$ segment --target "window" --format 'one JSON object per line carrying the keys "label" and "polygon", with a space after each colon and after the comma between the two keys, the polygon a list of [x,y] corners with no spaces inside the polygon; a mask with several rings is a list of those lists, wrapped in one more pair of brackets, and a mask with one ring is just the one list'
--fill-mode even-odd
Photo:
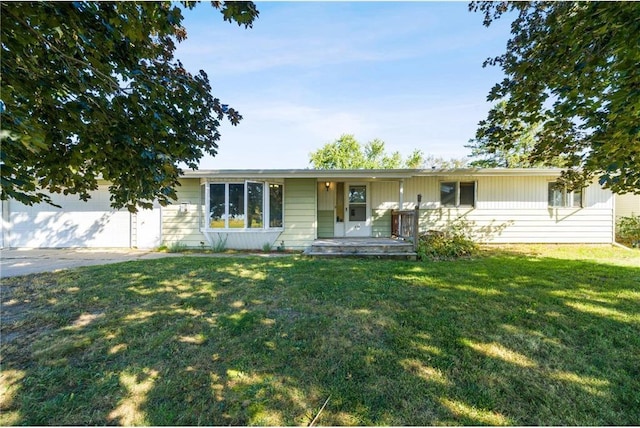
{"label": "window", "polygon": [[283,184],[269,184],[269,228],[278,228],[283,227]]}
{"label": "window", "polygon": [[268,219],[267,228],[281,228],[283,224],[283,184],[247,181],[243,183],[208,183],[208,194],[205,193],[206,204],[209,208],[208,228],[213,229],[264,229],[266,220]]}
{"label": "window", "polygon": [[228,228],[245,228],[245,211],[244,184],[233,183],[228,185],[229,187],[228,209],[229,215]]}
{"label": "window", "polygon": [[226,228],[226,220],[225,184],[211,184],[209,193],[210,201],[210,215],[209,228]]}
{"label": "window", "polygon": [[548,185],[548,203],[550,207],[582,207],[582,189],[578,189],[570,191],[562,184],[555,182],[550,182]]}
{"label": "window", "polygon": [[476,184],[475,182],[440,182],[440,204],[444,207],[475,207]]}
{"label": "window", "polygon": [[263,183],[258,183],[252,182],[247,184],[247,207],[248,209],[247,228],[262,228],[264,224],[263,221]]}

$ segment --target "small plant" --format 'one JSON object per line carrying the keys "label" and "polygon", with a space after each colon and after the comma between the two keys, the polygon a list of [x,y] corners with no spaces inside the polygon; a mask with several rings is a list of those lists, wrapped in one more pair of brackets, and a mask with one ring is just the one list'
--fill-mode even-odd
{"label": "small plant", "polygon": [[272,244],[268,242],[265,242],[262,246],[262,248],[263,252],[267,253],[271,252],[272,248]]}
{"label": "small plant", "polygon": [[631,216],[619,218],[617,222],[616,235],[616,240],[622,243],[628,244],[634,248],[640,248],[640,216]]}
{"label": "small plant", "polygon": [[418,258],[423,261],[428,260],[448,260],[463,257],[467,257],[476,253],[478,249],[477,244],[470,238],[468,225],[463,222],[459,222],[450,226],[448,230],[444,231],[431,230],[419,236],[418,249]]}
{"label": "small plant", "polygon": [[204,241],[200,241],[200,247],[201,251],[204,251],[205,247],[205,243]]}
{"label": "small plant", "polygon": [[284,252],[285,250],[285,244],[284,240],[282,241],[281,241],[280,245],[276,247],[276,250],[279,252]]}
{"label": "small plant", "polygon": [[211,247],[213,252],[216,253],[221,253],[227,250],[227,240],[228,236],[226,235],[217,235],[217,237],[216,241]]}
{"label": "small plant", "polygon": [[185,251],[187,249],[187,245],[183,243],[180,241],[170,243],[167,247],[167,251],[170,253],[176,253]]}

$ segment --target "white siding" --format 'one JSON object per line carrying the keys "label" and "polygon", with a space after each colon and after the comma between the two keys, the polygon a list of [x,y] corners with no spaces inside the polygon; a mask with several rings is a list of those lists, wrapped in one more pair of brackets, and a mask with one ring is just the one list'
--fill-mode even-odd
{"label": "white siding", "polygon": [[371,183],[371,204],[372,210],[380,210],[399,209],[399,204],[400,192],[399,181],[392,182],[376,181]]}
{"label": "white siding", "polygon": [[640,195],[628,193],[623,195],[615,195],[616,213],[616,217],[640,216]]}
{"label": "white siding", "polygon": [[224,247],[228,249],[251,250],[260,250],[264,248],[265,244],[269,244],[274,250],[281,242],[277,240],[281,234],[281,231],[262,230],[258,231],[246,231],[226,231],[222,232],[214,231],[206,231],[204,232],[208,237],[207,245],[211,245],[215,247],[218,243],[225,243]]}
{"label": "white siding", "polygon": [[126,210],[115,210],[110,207],[110,195],[107,182],[100,182],[98,190],[91,192],[91,198],[86,202],[79,199],[77,195],[50,194],[51,199],[62,208],[58,208],[44,203],[27,206],[15,200],[8,201],[5,207],[9,213],[4,213],[8,220],[3,227],[5,246],[10,247],[43,248],[86,247],[131,247],[131,214]]}
{"label": "white siding", "polygon": [[[410,208],[415,202],[415,194],[422,193],[421,216],[420,220],[421,230],[442,229],[462,218],[470,228],[473,236],[478,240],[483,242],[506,243],[611,243],[613,238],[613,198],[611,193],[594,183],[583,191],[583,208],[548,208],[548,182],[553,181],[555,177],[473,177],[465,176],[449,177],[421,177],[409,180],[405,186],[405,208]],[[477,181],[476,207],[471,208],[439,208],[439,181]]]}
{"label": "white siding", "polygon": [[391,211],[399,208],[400,192],[400,185],[398,181],[390,182],[377,181],[371,183],[371,205],[372,231],[371,235],[374,237],[391,237]]}

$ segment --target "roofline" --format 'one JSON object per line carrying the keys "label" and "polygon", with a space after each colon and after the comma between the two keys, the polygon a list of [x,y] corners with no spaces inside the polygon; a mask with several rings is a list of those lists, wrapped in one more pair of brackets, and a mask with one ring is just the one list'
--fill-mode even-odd
{"label": "roofline", "polygon": [[403,179],[418,176],[459,176],[463,175],[486,176],[559,176],[564,169],[558,168],[466,168],[438,169],[433,168],[429,169],[249,169],[193,170],[183,171],[182,178],[244,178],[248,177],[263,178],[306,178],[329,179],[343,178],[350,179]]}

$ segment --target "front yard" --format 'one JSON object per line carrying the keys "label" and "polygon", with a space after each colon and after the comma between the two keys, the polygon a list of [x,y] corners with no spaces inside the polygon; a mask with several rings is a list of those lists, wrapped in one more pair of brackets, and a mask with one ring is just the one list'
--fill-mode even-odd
{"label": "front yard", "polygon": [[486,249],[476,259],[430,263],[367,260],[237,257],[184,257],[127,263],[6,279],[2,285],[0,425],[307,425],[314,419],[316,425],[634,425],[640,424],[640,252],[608,247],[529,246]]}

